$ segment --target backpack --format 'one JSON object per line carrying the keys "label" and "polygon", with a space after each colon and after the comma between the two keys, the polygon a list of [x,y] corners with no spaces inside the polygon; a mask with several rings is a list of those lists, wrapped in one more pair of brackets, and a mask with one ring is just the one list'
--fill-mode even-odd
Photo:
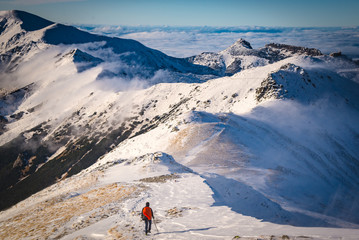
{"label": "backpack", "polygon": [[142,220],[146,220],[147,218],[143,213],[144,207],[141,212],[141,218]]}

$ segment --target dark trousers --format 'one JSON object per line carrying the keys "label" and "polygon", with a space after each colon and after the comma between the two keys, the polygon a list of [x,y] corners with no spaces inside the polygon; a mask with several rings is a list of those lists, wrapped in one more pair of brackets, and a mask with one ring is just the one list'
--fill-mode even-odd
{"label": "dark trousers", "polygon": [[146,217],[145,222],[145,232],[146,234],[151,231],[151,225],[152,221],[147,219]]}

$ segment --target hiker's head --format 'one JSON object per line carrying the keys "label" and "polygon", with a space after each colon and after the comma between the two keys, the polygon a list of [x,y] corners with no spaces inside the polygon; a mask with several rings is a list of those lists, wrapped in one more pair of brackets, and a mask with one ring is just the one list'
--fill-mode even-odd
{"label": "hiker's head", "polygon": [[150,205],[150,203],[148,202],[146,202],[146,207],[149,207]]}

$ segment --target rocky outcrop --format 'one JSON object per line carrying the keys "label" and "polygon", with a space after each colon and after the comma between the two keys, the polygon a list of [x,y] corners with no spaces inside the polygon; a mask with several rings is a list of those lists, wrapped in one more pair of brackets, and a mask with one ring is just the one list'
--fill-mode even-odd
{"label": "rocky outcrop", "polygon": [[337,52],[335,52],[328,54],[332,57],[339,57],[343,56],[341,52],[341,51]]}
{"label": "rocky outcrop", "polygon": [[255,99],[256,97],[257,102],[261,102],[267,99],[272,98],[279,98],[283,97],[284,92],[283,89],[283,85],[277,83],[272,77],[272,75],[269,75],[266,79],[261,82],[261,86],[260,87],[256,89],[256,94]]}
{"label": "rocky outcrop", "polygon": [[275,50],[279,50],[279,51],[283,50],[288,52],[292,54],[296,54],[312,56],[318,56],[323,55],[320,50],[314,48],[310,48],[294,46],[290,45],[274,43],[271,43],[266,45],[265,44],[265,48]]}

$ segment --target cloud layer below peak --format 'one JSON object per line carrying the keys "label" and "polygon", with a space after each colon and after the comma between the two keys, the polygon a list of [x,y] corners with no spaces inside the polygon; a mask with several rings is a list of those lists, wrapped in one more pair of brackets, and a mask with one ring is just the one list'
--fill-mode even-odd
{"label": "cloud layer below peak", "polygon": [[80,25],[79,28],[98,34],[133,39],[137,40],[149,47],[160,50],[169,55],[177,57],[186,57],[198,54],[202,52],[218,52],[233,44],[238,38],[243,38],[250,42],[253,48],[259,48],[269,43],[281,43],[312,48],[316,48],[327,54],[340,51],[344,54],[354,58],[359,58],[359,27],[347,28],[281,28],[259,27],[193,27],[145,26],[102,26]]}

